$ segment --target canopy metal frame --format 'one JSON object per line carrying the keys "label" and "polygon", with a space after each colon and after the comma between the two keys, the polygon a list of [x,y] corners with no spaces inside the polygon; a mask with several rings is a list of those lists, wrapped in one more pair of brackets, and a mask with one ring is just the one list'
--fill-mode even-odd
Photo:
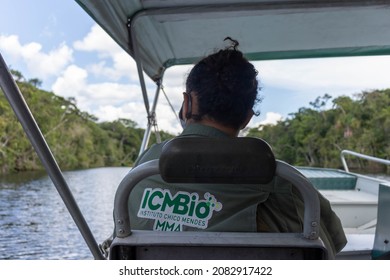
{"label": "canopy metal frame", "polygon": [[161,89],[164,71],[162,73],[160,78],[155,81],[156,85],[156,89],[151,109],[150,104],[142,65],[142,61],[139,54],[139,46],[137,43],[136,35],[136,31],[133,31],[132,28],[131,19],[128,19],[127,24],[128,32],[130,41],[129,46],[134,52],[134,59],[136,63],[139,80],[143,98],[148,120],[146,129],[143,138],[139,153],[139,155],[143,153],[146,149],[148,145],[150,139],[152,127],[155,127],[156,137],[158,143],[161,143],[161,138],[157,126],[156,110]]}
{"label": "canopy metal frame", "polygon": [[[142,60],[142,68],[154,82],[160,79],[164,70],[172,65],[191,64],[221,44],[224,37],[229,36],[244,43],[240,48],[250,60],[280,59],[390,54],[389,28],[390,1],[386,0],[244,0],[217,0],[213,1],[199,0],[168,0],[164,1],[148,0],[139,1],[133,0],[113,0],[105,2],[97,2],[89,0],[76,0],[107,33],[127,52],[134,58],[136,50],[132,47],[139,44],[137,56]],[[128,32],[138,32],[137,36],[125,34]],[[126,22],[131,25],[131,30],[125,28]],[[135,39],[134,43],[129,41]]]}

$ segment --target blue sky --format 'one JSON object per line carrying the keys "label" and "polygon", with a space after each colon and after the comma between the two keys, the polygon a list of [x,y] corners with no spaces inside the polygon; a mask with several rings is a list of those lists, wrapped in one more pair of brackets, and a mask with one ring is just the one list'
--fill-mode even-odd
{"label": "blue sky", "polygon": [[[134,62],[94,23],[75,1],[69,0],[56,1],[50,0],[0,0],[1,13],[0,20],[0,51],[6,61],[13,69],[21,71],[27,79],[38,78],[43,81],[42,88],[66,97],[75,97],[79,108],[96,116],[102,121],[116,119],[120,117],[129,118],[137,122],[140,127],[146,127],[146,119]],[[259,104],[260,116],[253,119],[249,126],[253,126],[266,122],[274,122],[278,119],[286,117],[300,108],[309,106],[309,102],[327,93],[334,97],[341,95],[350,95],[372,89],[381,89],[390,87],[390,56],[375,57],[273,61],[256,62],[262,89],[261,94],[263,101]],[[185,76],[190,67],[175,67],[167,71],[164,81],[166,91],[176,110],[180,108]],[[162,94],[157,111],[159,128],[174,133],[178,133],[181,129]],[[154,85],[148,82],[149,93],[154,95]]]}

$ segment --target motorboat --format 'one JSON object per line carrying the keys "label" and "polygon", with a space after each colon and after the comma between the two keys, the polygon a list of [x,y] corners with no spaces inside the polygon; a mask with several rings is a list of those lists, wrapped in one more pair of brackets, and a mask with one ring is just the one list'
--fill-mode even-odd
{"label": "motorboat", "polygon": [[[250,61],[289,59],[382,55],[390,55],[390,1],[370,0],[314,0],[310,1],[276,0],[217,0],[213,1],[197,0],[113,0],[107,1],[75,0],[136,62],[148,123],[139,153],[147,149],[153,126],[157,123],[156,111],[166,69],[175,65],[193,64],[210,51],[223,46],[224,38],[230,37],[241,42],[240,49]],[[350,172],[345,159],[346,154],[389,165],[390,161],[348,151],[342,153],[343,170],[291,166],[277,159],[263,159],[274,167],[272,172],[303,186],[300,190],[307,206],[303,232],[298,234],[218,233],[184,233],[139,232],[131,230],[125,195],[129,195],[135,183],[143,178],[160,172],[162,167],[158,161],[135,168],[122,180],[114,204],[115,239],[108,244],[98,245],[74,199],[50,150],[2,58],[1,61],[1,86],[25,131],[78,227],[95,259],[135,258],[200,258],[206,254],[211,257],[267,258],[327,258],[327,253],[318,237],[319,209],[311,188],[315,187],[328,199],[341,220],[348,239],[348,244],[336,259],[377,259],[390,257],[390,221],[387,217],[390,207],[390,181]],[[149,100],[145,79],[147,75],[157,86],[153,100]],[[162,166],[170,166],[173,162],[168,150],[168,161]],[[246,175],[256,177],[259,170],[254,170]],[[211,175],[207,173],[200,176],[208,180]],[[265,146],[255,142],[252,147]],[[182,147],[183,143],[173,143]],[[252,151],[252,155],[261,155]],[[228,162],[222,158],[219,162]],[[260,255],[259,247],[264,251]]]}

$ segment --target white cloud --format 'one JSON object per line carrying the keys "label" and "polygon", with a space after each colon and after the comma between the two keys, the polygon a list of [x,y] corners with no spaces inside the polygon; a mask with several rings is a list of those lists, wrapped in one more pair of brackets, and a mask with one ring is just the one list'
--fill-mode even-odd
{"label": "white cloud", "polygon": [[77,97],[81,95],[81,92],[83,92],[86,86],[86,79],[88,75],[87,71],[75,65],[70,65],[62,74],[62,76],[58,77],[52,87],[53,92],[64,97]]}
{"label": "white cloud", "polygon": [[[100,106],[95,109],[91,111],[93,115],[99,116],[101,121],[111,121],[115,120],[119,118],[125,118],[130,119],[136,122],[140,128],[146,128],[147,124],[146,110],[143,103],[139,102],[128,102],[119,106],[105,105]],[[170,108],[165,105],[160,104],[160,105],[156,112],[157,116],[157,124],[160,130],[164,130],[169,132],[173,134],[177,134],[181,132],[182,128],[171,111]]]}
{"label": "white cloud", "polygon": [[92,83],[88,82],[88,71],[75,65],[70,65],[55,82],[52,87],[53,92],[64,97],[72,97],[76,98],[77,106],[82,110],[92,114],[98,117],[100,121],[112,121],[119,118],[128,118],[138,123],[140,127],[146,127],[146,115],[140,87],[136,85],[115,83],[110,82]]}
{"label": "white cloud", "polygon": [[47,53],[42,50],[42,45],[38,43],[32,42],[24,45],[20,43],[18,36],[15,35],[5,36],[0,35],[0,50],[11,57],[13,62],[20,62],[20,61],[26,65],[28,70],[33,77],[37,77],[40,79],[44,79],[56,75],[64,69],[73,59],[73,51],[64,43]]}
{"label": "white cloud", "polygon": [[[138,81],[138,77],[134,61],[98,26],[94,25],[86,36],[72,45],[76,51],[89,52],[94,55],[99,59],[98,63],[83,66],[71,65],[65,69],[53,84],[52,89],[56,94],[67,97],[75,97],[79,108],[98,117],[100,121],[112,121],[119,118],[128,118],[138,123],[140,127],[146,127],[146,113],[140,87]],[[125,82],[118,82],[123,77],[128,78]],[[154,93],[153,86],[149,92]],[[95,75],[98,79],[91,79]],[[138,83],[133,83],[134,79]]]}
{"label": "white cloud", "polygon": [[121,106],[114,106],[110,105],[102,106],[97,107],[96,109],[92,111],[93,114],[100,116],[100,121],[112,121],[116,120],[120,118],[125,118],[130,119],[134,121],[141,127],[145,128],[147,120],[146,119],[146,115],[144,107],[139,104],[135,103],[127,103]]}
{"label": "white cloud", "polygon": [[276,125],[279,121],[283,120],[283,116],[281,114],[274,112],[267,112],[265,117],[266,118],[260,121],[256,118],[252,118],[252,119],[248,126],[251,127],[258,127],[261,125]]}
{"label": "white cloud", "polygon": [[180,87],[182,91],[185,90],[185,82],[187,77],[189,73],[192,68],[192,65],[181,65],[179,66],[174,66],[167,69],[164,75],[164,82],[165,86],[170,87],[176,87],[176,88]]}
{"label": "white cloud", "polygon": [[386,88],[390,86],[390,81],[387,76],[390,71],[390,56],[376,56],[372,57],[354,57],[338,58],[288,60],[255,62],[255,66],[259,71],[260,80],[265,88],[274,87],[280,88],[305,94],[320,94],[327,93],[336,95],[343,94],[351,94],[365,90]]}
{"label": "white cloud", "polygon": [[165,102],[161,102],[158,106],[156,112],[158,125],[161,130],[164,130],[169,132],[173,134],[179,134],[182,130],[182,128],[178,119],[176,115],[180,108],[177,109],[177,111],[175,107],[175,112],[173,112],[170,106]]}
{"label": "white cloud", "polygon": [[80,50],[84,51],[93,52],[95,51],[107,56],[108,54],[118,52],[120,48],[102,28],[95,24],[91,28],[90,32],[81,40],[76,41],[73,45],[76,50]]}
{"label": "white cloud", "polygon": [[283,118],[281,114],[273,112],[268,112],[267,111],[265,120],[264,120],[259,123],[264,125],[268,124],[275,125],[280,121],[284,119]]}
{"label": "white cloud", "polygon": [[[97,102],[95,108],[90,108],[88,112],[91,112],[93,115],[98,116],[100,121],[112,121],[121,118],[127,118],[134,121],[142,128],[146,128],[147,124],[147,119],[146,110],[143,101],[138,96],[133,98],[119,99],[116,100],[125,100],[125,102],[121,102],[121,104],[111,105],[116,102],[111,101],[109,102],[101,100]],[[158,106],[156,111],[157,119],[157,124],[159,129],[167,131],[173,134],[179,134],[182,130],[180,124],[168,104],[162,99]],[[92,90],[93,86],[98,88],[99,84],[88,86],[88,91]]]}
{"label": "white cloud", "polygon": [[[75,97],[79,108],[92,114],[98,117],[100,121],[111,121],[121,118],[128,118],[133,120],[141,127],[145,128],[147,124],[146,111],[139,83],[135,64],[129,56],[113,42],[113,40],[99,27],[94,25],[84,39],[78,41],[73,44],[75,50],[94,53],[99,59],[98,63],[85,66],[83,68],[76,65],[71,65],[65,69],[53,84],[52,89],[56,94],[66,97]],[[164,85],[164,89],[175,108],[180,107],[182,100],[182,94],[185,73],[179,68],[175,71],[169,71],[168,78],[168,82]],[[174,133],[180,132],[181,128],[165,99],[163,92],[160,95],[160,101],[157,107],[158,124],[161,129]],[[151,83],[147,83],[150,106],[151,108],[155,90],[155,85]],[[119,79],[127,76],[128,80],[124,82],[119,82]],[[92,79],[91,74],[98,77],[97,81],[91,82]],[[137,81],[135,84],[133,78]]]}
{"label": "white cloud", "polygon": [[[132,81],[138,81],[138,76],[135,62],[127,53],[116,44],[112,38],[97,25],[93,25],[89,33],[81,40],[74,42],[73,47],[74,45],[75,50],[89,52],[97,54],[101,62],[87,66],[92,73],[98,77],[103,77],[114,80],[118,80],[123,77],[128,77]],[[108,65],[112,63],[112,67]]]}

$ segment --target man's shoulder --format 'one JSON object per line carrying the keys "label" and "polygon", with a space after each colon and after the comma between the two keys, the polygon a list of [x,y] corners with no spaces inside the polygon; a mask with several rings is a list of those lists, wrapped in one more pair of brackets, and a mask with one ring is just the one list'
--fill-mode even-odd
{"label": "man's shoulder", "polygon": [[146,150],[139,156],[134,165],[135,166],[139,165],[145,162],[152,161],[150,160],[158,159],[161,154],[163,146],[170,140],[166,140],[166,141],[160,143],[154,144],[149,148]]}

